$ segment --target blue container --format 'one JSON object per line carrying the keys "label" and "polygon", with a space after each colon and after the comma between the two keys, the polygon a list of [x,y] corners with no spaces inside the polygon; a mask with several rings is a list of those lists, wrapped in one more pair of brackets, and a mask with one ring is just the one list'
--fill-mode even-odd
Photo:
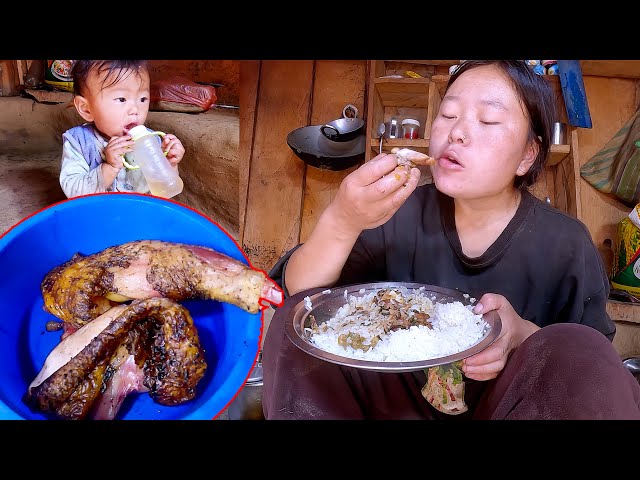
{"label": "blue container", "polygon": [[[32,412],[21,400],[29,385],[41,369],[47,356],[60,341],[61,331],[46,332],[45,324],[57,318],[44,311],[40,284],[45,275],[54,267],[68,260],[76,253],[91,254],[117,244],[144,239],[178,242],[209,247],[249,265],[248,261],[234,240],[218,225],[198,212],[174,201],[141,194],[109,193],[73,198],[53,205],[22,221],[0,237],[0,310],[3,314],[0,326],[0,419],[46,419],[46,415]],[[231,304],[209,300],[190,300],[182,303],[190,312],[197,328],[208,366],[206,373],[198,385],[196,398],[180,406],[169,407],[156,404],[147,393],[136,393],[128,395],[118,414],[117,419],[168,419],[179,420],[212,419],[225,409],[245,383],[258,356],[262,327],[262,312],[251,314]]]}

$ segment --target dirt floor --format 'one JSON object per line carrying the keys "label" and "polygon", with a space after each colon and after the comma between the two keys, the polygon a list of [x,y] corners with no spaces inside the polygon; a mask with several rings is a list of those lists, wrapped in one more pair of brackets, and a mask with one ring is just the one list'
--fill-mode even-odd
{"label": "dirt floor", "polygon": [[0,235],[27,216],[43,208],[66,198],[59,185],[58,180],[60,156],[56,151],[40,153],[32,153],[27,155],[18,153],[0,154],[0,204],[4,205],[0,212]]}

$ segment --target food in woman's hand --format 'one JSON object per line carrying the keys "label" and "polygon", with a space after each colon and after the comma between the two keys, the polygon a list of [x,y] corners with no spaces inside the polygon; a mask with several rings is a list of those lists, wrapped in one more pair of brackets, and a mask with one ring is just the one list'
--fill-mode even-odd
{"label": "food in woman's hand", "polygon": [[279,287],[262,272],[253,269],[239,261],[206,247],[154,240],[141,240],[110,247],[100,252],[86,256],[77,254],[71,259],[48,272],[41,285],[46,310],[62,320],[67,334],[93,320],[113,307],[114,303],[144,298],[165,297],[177,302],[188,299],[208,299],[231,303],[251,313],[259,312],[262,300],[276,304],[282,303],[283,295]]}
{"label": "food in woman's hand", "polygon": [[62,419],[114,419],[127,395],[136,392],[146,392],[159,404],[170,406],[178,405],[195,398],[197,385],[205,373],[207,366],[196,328],[187,309],[167,298],[150,298],[114,307],[63,339],[48,356],[40,372],[29,386],[24,401],[34,410],[48,413]]}
{"label": "food in woman's hand", "polygon": [[328,352],[346,357],[374,361],[394,362],[419,361],[456,354],[469,348],[481,340],[488,327],[482,316],[472,313],[472,305],[465,305],[459,301],[444,303],[435,301],[421,289],[400,288],[382,289],[359,296],[351,295],[346,298],[347,303],[338,309],[332,318],[320,324],[311,324],[310,339],[314,345]]}
{"label": "food in woman's hand", "polygon": [[406,165],[410,167],[410,168],[418,166],[427,166],[435,164],[436,160],[434,158],[427,155],[410,149],[394,147],[391,151],[391,153],[395,154],[398,160],[398,165]]}

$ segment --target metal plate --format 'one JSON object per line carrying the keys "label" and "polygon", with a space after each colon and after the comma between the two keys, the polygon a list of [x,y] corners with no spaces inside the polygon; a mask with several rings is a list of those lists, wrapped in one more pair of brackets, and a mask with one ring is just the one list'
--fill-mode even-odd
{"label": "metal plate", "polygon": [[494,310],[483,315],[483,320],[487,323],[488,327],[479,341],[468,349],[448,356],[426,359],[422,361],[398,362],[390,362],[370,361],[345,357],[333,354],[319,348],[313,344],[306,329],[310,327],[310,315],[313,315],[318,325],[327,321],[335,315],[338,309],[346,303],[344,295],[346,289],[347,295],[362,296],[380,289],[404,287],[408,289],[416,289],[424,286],[423,293],[429,296],[433,302],[445,303],[459,301],[465,305],[471,304],[469,296],[462,292],[455,290],[417,283],[393,282],[360,284],[330,289],[331,293],[319,293],[309,296],[312,306],[312,310],[307,310],[304,299],[292,308],[286,320],[285,327],[286,334],[292,343],[305,352],[319,359],[345,366],[381,372],[410,372],[458,361],[473,355],[485,349],[497,339],[501,330],[501,321],[499,315]]}

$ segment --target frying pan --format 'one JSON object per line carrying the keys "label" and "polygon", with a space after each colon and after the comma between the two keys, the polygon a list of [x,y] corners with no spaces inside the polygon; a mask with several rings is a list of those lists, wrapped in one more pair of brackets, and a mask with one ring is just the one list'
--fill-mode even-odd
{"label": "frying pan", "polygon": [[360,134],[351,140],[338,142],[328,139],[322,132],[319,124],[311,126],[301,127],[290,132],[287,137],[287,144],[299,158],[309,165],[318,168],[337,171],[349,168],[364,160],[366,134]]}

